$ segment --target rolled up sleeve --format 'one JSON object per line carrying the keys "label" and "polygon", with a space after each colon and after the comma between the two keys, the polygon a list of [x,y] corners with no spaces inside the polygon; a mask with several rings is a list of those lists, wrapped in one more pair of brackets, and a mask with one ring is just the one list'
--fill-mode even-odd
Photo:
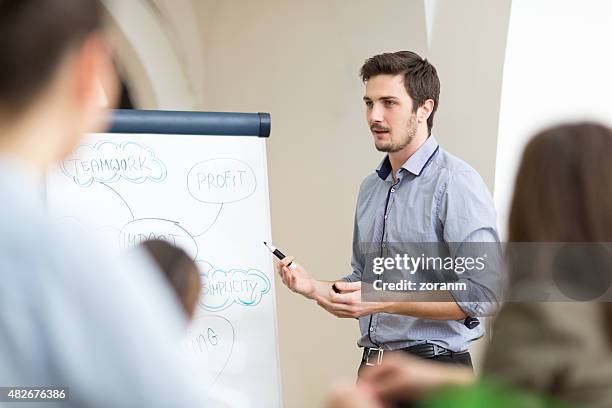
{"label": "rolled up sleeve", "polygon": [[457,282],[464,282],[467,290],[449,290],[452,296],[462,310],[471,317],[492,315],[499,309],[503,284],[501,247],[496,226],[496,215],[492,198],[482,179],[474,170],[454,173],[449,180],[440,208],[439,219],[444,227],[444,240],[447,244],[451,255],[455,259],[471,257],[481,257],[484,268],[467,270],[457,276]]}

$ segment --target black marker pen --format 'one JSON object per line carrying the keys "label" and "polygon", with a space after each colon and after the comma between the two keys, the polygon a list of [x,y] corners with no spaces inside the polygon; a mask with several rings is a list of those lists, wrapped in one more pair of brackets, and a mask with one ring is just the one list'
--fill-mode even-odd
{"label": "black marker pen", "polygon": [[[273,253],[277,258],[281,260],[285,258],[285,256],[282,252],[272,245],[264,241],[264,245],[269,249],[269,251]],[[287,266],[288,268],[294,270],[297,266],[292,260]]]}

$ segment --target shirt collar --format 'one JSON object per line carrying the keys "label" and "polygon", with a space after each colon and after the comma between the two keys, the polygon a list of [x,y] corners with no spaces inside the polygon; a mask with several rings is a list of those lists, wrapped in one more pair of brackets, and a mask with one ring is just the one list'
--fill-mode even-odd
{"label": "shirt collar", "polygon": [[[402,166],[402,168],[408,171],[416,176],[420,176],[423,170],[433,157],[440,147],[434,136],[432,135],[424,142]],[[392,171],[391,165],[388,154],[379,165],[376,170],[379,176],[382,180],[386,180]]]}

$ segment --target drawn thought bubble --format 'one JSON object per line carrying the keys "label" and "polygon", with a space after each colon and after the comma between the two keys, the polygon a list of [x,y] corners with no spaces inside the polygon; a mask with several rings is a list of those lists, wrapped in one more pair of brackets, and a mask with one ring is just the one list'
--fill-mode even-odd
{"label": "drawn thought bubble", "polygon": [[263,272],[254,269],[246,270],[232,269],[234,270],[226,271],[219,269],[214,269],[209,272],[202,274],[203,281],[201,298],[200,303],[201,307],[209,311],[217,311],[225,309],[234,304],[250,307],[255,306],[260,303],[264,295],[270,292],[271,286],[270,280]]}
{"label": "drawn thought bubble", "polygon": [[194,376],[206,389],[213,385],[223,372],[231,357],[235,341],[235,330],[231,322],[225,317],[213,315],[208,315],[195,318],[190,324],[183,339],[182,346],[184,351],[193,364],[192,365],[196,371]]}
{"label": "drawn thought bubble", "polygon": [[188,189],[190,193],[196,200],[207,203],[213,203],[218,204],[235,202],[246,198],[253,194],[256,188],[256,180],[255,175],[251,167],[246,163],[236,159],[220,158],[201,162],[192,167],[187,176]]}
{"label": "drawn thought bubble", "polygon": [[94,182],[112,183],[123,179],[133,183],[142,183],[148,180],[155,182],[163,181],[166,176],[166,167],[156,156],[152,149],[140,145],[134,142],[124,142],[119,144],[109,141],[101,141],[92,146],[84,144],[77,147],[70,156],[61,165],[62,172],[81,187],[88,187]]}
{"label": "drawn thought bubble", "polygon": [[142,242],[149,239],[161,239],[183,249],[193,259],[197,258],[198,247],[194,238],[182,227],[178,223],[174,221],[156,218],[145,218],[133,220],[124,225],[119,234],[120,248],[130,248],[136,246]]}

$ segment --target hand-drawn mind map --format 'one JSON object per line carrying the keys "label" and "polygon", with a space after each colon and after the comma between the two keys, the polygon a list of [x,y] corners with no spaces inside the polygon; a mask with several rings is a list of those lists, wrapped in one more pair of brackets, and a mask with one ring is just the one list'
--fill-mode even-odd
{"label": "hand-drawn mind map", "polygon": [[198,378],[201,384],[208,389],[217,381],[227,366],[234,350],[236,335],[235,329],[230,320],[222,316],[216,315],[206,315],[197,317],[191,323],[184,337],[182,344],[183,351],[192,358],[193,363],[192,367],[195,371],[193,376]]}
{"label": "hand-drawn mind map", "polygon": [[100,141],[93,145],[81,144],[61,165],[61,172],[81,188],[88,188],[96,183],[110,190],[127,207],[132,219],[122,226],[118,235],[119,247],[124,248],[133,247],[148,239],[163,239],[184,249],[200,266],[207,265],[206,271],[201,268],[202,282],[202,293],[200,305],[205,311],[218,312],[235,304],[246,307],[258,305],[262,299],[272,289],[270,279],[262,271],[255,269],[221,269],[198,257],[198,244],[196,238],[206,234],[219,219],[224,205],[234,203],[249,197],[255,192],[257,185],[256,177],[251,167],[245,162],[232,158],[215,158],[202,161],[193,165],[186,175],[187,190],[190,198],[199,202],[203,205],[218,206],[218,212],[212,223],[199,231],[191,232],[177,221],[161,218],[138,218],[128,203],[113,185],[121,180],[134,184],[151,183],[162,183],[166,180],[167,172],[166,166],[151,148],[132,141],[117,143],[110,141]]}

